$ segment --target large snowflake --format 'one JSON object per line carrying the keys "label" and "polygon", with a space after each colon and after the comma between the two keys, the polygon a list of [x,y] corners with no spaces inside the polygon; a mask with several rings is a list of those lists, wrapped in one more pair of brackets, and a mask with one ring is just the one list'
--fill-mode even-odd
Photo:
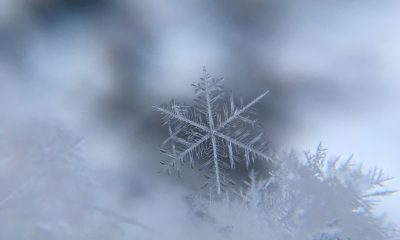
{"label": "large snowflake", "polygon": [[194,84],[196,97],[194,106],[190,107],[184,104],[178,104],[173,99],[170,103],[153,107],[163,115],[163,124],[169,127],[169,137],[161,144],[161,151],[170,158],[161,162],[165,167],[165,169],[170,175],[173,170],[179,174],[184,164],[188,162],[194,167],[194,158],[200,162],[200,169],[207,168],[208,172],[206,176],[208,180],[206,184],[219,195],[225,190],[227,185],[232,182],[227,173],[229,169],[234,169],[236,162],[245,161],[246,167],[257,159],[266,160],[272,160],[266,153],[267,144],[264,140],[263,133],[259,131],[258,124],[254,117],[254,105],[262,99],[268,92],[265,92],[247,104],[243,104],[243,98],[237,106],[231,91],[228,95],[222,87],[223,78],[213,79],[203,67],[203,74],[198,84]]}

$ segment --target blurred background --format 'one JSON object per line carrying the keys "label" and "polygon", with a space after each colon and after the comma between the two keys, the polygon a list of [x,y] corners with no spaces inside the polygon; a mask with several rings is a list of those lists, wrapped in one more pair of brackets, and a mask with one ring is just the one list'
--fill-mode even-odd
{"label": "blurred background", "polygon": [[[154,188],[167,193],[172,182],[178,188],[186,187],[183,181],[159,174],[159,160],[164,157],[157,150],[167,133],[167,129],[160,127],[160,117],[151,107],[172,99],[190,104],[193,96],[192,84],[200,78],[203,65],[215,77],[224,76],[226,89],[231,90],[248,100],[267,90],[271,91],[258,106],[261,120],[273,149],[314,149],[320,141],[329,149],[331,154],[346,157],[354,153],[356,162],[362,162],[365,167],[382,167],[389,176],[398,177],[388,185],[393,189],[400,189],[400,167],[398,151],[400,147],[400,67],[400,1],[345,0],[329,1],[305,0],[301,1],[277,0],[165,1],[155,0],[0,0],[0,128],[5,128],[10,122],[27,121],[46,121],[61,126],[84,140],[86,154],[91,166],[110,177],[105,187],[120,204],[144,204],[139,200],[151,198]],[[382,201],[377,213],[387,212],[390,220],[400,224],[399,194]]]}

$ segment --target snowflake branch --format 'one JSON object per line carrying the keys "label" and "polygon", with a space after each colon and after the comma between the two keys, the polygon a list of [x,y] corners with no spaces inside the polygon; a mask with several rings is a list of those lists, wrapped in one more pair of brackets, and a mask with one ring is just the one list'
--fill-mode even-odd
{"label": "snowflake branch", "polygon": [[179,157],[182,158],[187,154],[192,151],[201,144],[205,141],[210,137],[210,134],[206,134],[206,135],[202,137],[202,138],[187,149],[180,154]]}
{"label": "snowflake branch", "polygon": [[[207,134],[204,136],[198,141],[194,143],[188,148],[184,151],[182,152],[178,155],[174,155],[165,151],[163,151],[163,153],[170,157],[174,159],[171,163],[173,164],[180,160],[182,160],[186,155],[192,151],[197,147],[204,142],[209,139],[210,135],[211,134]],[[170,163],[169,165],[171,165]]]}
{"label": "snowflake branch", "polygon": [[[239,110],[236,110],[233,115],[226,120],[222,123],[220,124],[216,130],[219,130],[228,124],[235,119],[241,114],[243,113],[252,106],[256,103],[267,94],[268,94],[269,91],[267,91],[265,92],[256,98],[248,104]],[[231,101],[231,109],[233,109],[232,100]]]}
{"label": "snowflake branch", "polygon": [[163,113],[179,120],[187,123],[191,125],[201,129],[208,132],[211,130],[209,128],[205,126],[195,122],[191,120],[186,118],[183,116],[170,111],[161,107],[155,106],[152,107],[159,111]]}
{"label": "snowflake branch", "polygon": [[175,133],[173,132],[170,124],[168,124],[168,127],[170,136],[164,141],[163,141],[161,145],[164,145],[168,142],[172,140],[174,140],[183,144],[187,146],[189,146],[194,143],[185,140],[185,139],[178,137],[178,135],[180,132],[181,131],[176,131]]}
{"label": "snowflake branch", "polygon": [[216,132],[215,135],[219,137],[240,147],[246,150],[251,153],[255,154],[267,160],[272,161],[273,161],[273,159],[262,152],[244,143],[240,142],[235,139],[218,132]]}
{"label": "snowflake branch", "polygon": [[[221,188],[220,177],[218,159],[216,142],[214,130],[214,123],[212,111],[210,96],[210,91],[208,87],[208,83],[206,83],[205,86],[205,93],[207,105],[208,118],[211,136],[213,152],[213,160],[215,175],[215,177],[217,192],[218,197],[221,193]],[[207,75],[205,67],[203,69],[203,74],[204,79],[206,79]]]}

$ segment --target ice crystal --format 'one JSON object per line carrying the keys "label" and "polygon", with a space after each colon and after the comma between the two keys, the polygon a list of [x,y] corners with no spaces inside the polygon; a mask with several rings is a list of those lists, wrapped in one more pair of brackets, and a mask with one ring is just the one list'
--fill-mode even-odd
{"label": "ice crystal", "polygon": [[[376,187],[382,188],[388,179],[381,171],[375,170],[365,172],[353,164],[351,160],[341,161],[339,157],[330,158],[326,149],[320,143],[315,151],[309,151],[303,156],[294,151],[277,153],[274,158],[279,166],[275,169],[249,169],[249,175],[239,192],[228,199],[222,199],[222,201],[210,201],[206,198],[193,198],[191,205],[198,216],[207,224],[213,225],[217,228],[229,227],[231,239],[265,239],[266,234],[272,239],[333,240],[398,240],[399,235],[396,227],[389,224],[382,218],[374,216],[372,203],[366,201],[365,196],[374,199],[379,196],[385,196],[394,192],[382,190],[374,193]],[[268,170],[270,174],[261,174]]]}
{"label": "ice crystal", "polygon": [[172,100],[170,103],[153,107],[163,115],[163,124],[169,127],[169,137],[162,143],[161,150],[170,159],[160,162],[165,166],[165,170],[170,174],[175,171],[179,174],[184,164],[189,162],[193,168],[197,159],[200,163],[200,169],[208,168],[207,181],[205,185],[218,195],[225,191],[228,184],[234,182],[228,177],[227,170],[235,168],[235,164],[244,160],[247,167],[257,159],[270,161],[272,159],[266,154],[267,144],[263,139],[264,134],[255,130],[258,124],[254,117],[254,105],[260,101],[269,91],[263,93],[244,106],[242,97],[238,106],[231,91],[228,95],[222,85],[224,78],[215,79],[211,77],[203,67],[203,74],[198,84],[194,84],[196,97],[194,101],[195,105],[191,107],[183,104],[179,104]]}

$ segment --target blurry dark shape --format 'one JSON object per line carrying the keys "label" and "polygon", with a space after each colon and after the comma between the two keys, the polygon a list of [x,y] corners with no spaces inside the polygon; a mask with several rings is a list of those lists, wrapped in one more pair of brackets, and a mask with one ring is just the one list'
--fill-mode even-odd
{"label": "blurry dark shape", "polygon": [[51,24],[51,22],[63,17],[67,17],[70,15],[88,13],[92,12],[93,13],[102,9],[108,7],[112,4],[112,1],[102,0],[30,0],[25,2],[27,8],[36,16],[38,20],[42,21],[42,24]]}

